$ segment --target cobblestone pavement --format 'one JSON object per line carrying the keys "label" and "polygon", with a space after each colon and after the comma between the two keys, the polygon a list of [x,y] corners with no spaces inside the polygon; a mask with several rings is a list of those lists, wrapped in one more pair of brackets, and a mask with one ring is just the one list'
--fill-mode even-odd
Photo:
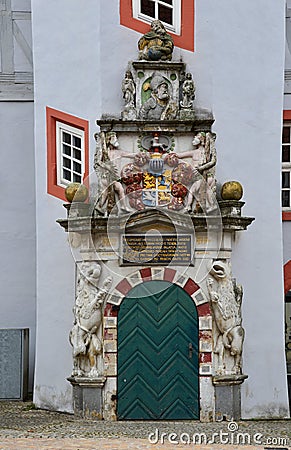
{"label": "cobblestone pavement", "polygon": [[82,449],[99,450],[125,450],[135,449],[168,450],[184,448],[204,450],[229,450],[242,448],[246,450],[261,449],[291,449],[291,420],[265,421],[241,421],[237,423],[202,423],[195,421],[167,422],[151,422],[131,421],[109,422],[80,419],[68,414],[35,409],[32,403],[26,402],[0,402],[0,449],[18,450],[45,449],[55,450],[60,449],[65,450]]}

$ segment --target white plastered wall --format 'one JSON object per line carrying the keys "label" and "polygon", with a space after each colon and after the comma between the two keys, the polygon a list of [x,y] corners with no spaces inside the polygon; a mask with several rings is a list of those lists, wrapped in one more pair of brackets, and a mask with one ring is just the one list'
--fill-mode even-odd
{"label": "white plastered wall", "polygon": [[67,240],[68,237],[56,222],[58,218],[65,217],[66,211],[63,207],[63,201],[47,194],[46,155],[46,105],[89,121],[91,157],[90,168],[93,166],[95,121],[100,114],[100,81],[98,77],[101,72],[99,50],[100,40],[99,29],[100,13],[100,3],[92,0],[86,1],[86,8],[80,0],[40,2],[32,0],[33,20],[34,64],[35,88],[35,141],[37,205],[37,338],[34,401],[40,407],[65,411],[72,411],[72,403],[71,384],[65,379],[71,374],[72,368],[71,349],[68,338],[73,322],[73,314],[75,273],[74,262]]}
{"label": "white plastered wall", "polygon": [[35,226],[35,196],[33,122],[33,102],[0,102],[0,122],[1,150],[2,162],[0,166],[1,194],[0,235],[1,273],[0,271],[1,302],[0,328],[29,328],[30,355],[29,364],[29,391],[32,390],[34,367],[35,337],[35,316],[36,300],[35,287],[36,283],[35,268],[35,253],[36,249]]}

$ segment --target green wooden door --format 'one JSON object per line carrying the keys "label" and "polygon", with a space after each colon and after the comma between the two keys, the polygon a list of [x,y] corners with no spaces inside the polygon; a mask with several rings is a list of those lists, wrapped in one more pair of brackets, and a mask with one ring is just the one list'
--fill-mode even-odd
{"label": "green wooden door", "polygon": [[178,286],[164,281],[149,281],[134,287],[123,301],[120,308],[118,319],[118,419],[129,419],[156,420],[199,419],[198,341],[198,333],[197,312],[194,302],[186,292]]}

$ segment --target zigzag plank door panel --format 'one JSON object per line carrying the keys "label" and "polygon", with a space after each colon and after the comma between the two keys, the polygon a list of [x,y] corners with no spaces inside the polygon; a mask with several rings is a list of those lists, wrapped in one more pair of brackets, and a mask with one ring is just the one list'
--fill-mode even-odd
{"label": "zigzag plank door panel", "polygon": [[179,286],[163,281],[147,281],[133,288],[122,302],[118,317],[118,418],[130,420],[164,420],[199,419],[199,389],[198,366],[198,323],[196,306],[189,295]]}

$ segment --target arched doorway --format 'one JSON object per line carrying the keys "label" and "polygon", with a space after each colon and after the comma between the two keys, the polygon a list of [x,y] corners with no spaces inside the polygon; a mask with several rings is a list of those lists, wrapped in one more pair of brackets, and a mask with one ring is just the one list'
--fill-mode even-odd
{"label": "arched doorway", "polygon": [[196,307],[190,296],[180,287],[165,281],[147,281],[136,286],[128,293],[121,304],[118,316],[118,380],[117,413],[119,419],[138,420],[162,420],[199,419],[199,387],[198,364],[198,317]]}

